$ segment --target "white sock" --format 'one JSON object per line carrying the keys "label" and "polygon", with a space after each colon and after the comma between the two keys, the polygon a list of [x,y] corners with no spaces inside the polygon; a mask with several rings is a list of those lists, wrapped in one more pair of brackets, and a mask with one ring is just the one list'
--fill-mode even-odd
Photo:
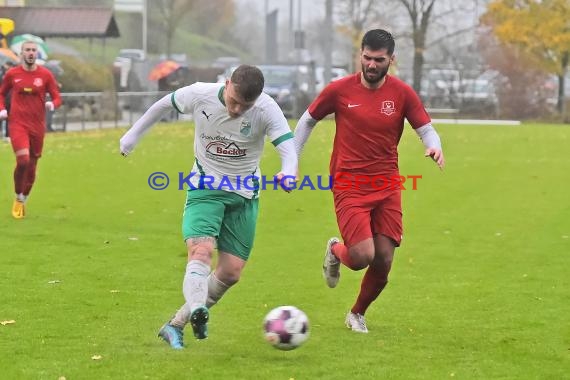
{"label": "white sock", "polygon": [[[206,307],[209,309],[217,303],[221,299],[224,294],[230,287],[221,281],[215,276],[215,272],[212,272],[208,277],[208,294],[206,302]],[[184,304],[175,314],[169,323],[170,324],[177,327],[182,328],[187,324],[189,318],[191,313],[190,308],[188,304]]]}
{"label": "white sock", "polygon": [[169,321],[169,324],[180,328],[184,328],[188,321],[189,317],[191,313],[188,304],[185,303],[175,314],[173,318]]}
{"label": "white sock", "polygon": [[230,287],[230,286],[226,284],[221,281],[215,276],[215,271],[208,276],[208,295],[206,305],[209,308],[216,304]]}
{"label": "white sock", "polygon": [[16,197],[17,200],[23,203],[26,202],[27,198],[28,197],[21,193],[19,194],[17,194]]}
{"label": "white sock", "polygon": [[205,305],[208,294],[208,281],[207,277],[210,272],[210,267],[201,261],[195,260],[191,260],[187,265],[183,283],[183,292],[186,302],[189,306],[191,312],[197,308]]}

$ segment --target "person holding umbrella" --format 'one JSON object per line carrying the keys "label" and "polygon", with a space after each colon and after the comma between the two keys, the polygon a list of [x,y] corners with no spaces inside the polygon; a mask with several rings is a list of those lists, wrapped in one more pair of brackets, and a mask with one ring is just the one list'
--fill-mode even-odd
{"label": "person holding umbrella", "polygon": [[[14,173],[14,181],[16,197],[12,207],[12,216],[17,219],[25,218],[25,204],[35,181],[37,162],[41,156],[46,127],[46,111],[51,111],[60,106],[62,102],[57,83],[52,73],[47,69],[38,65],[36,61],[38,57],[38,48],[36,43],[32,41],[27,41],[22,44],[21,51],[22,64],[7,72],[0,87],[0,120],[9,119],[11,144],[16,157],[16,167]],[[11,108],[9,114],[6,108],[5,101],[9,92],[11,92]],[[48,93],[52,97],[50,101],[45,100]]]}

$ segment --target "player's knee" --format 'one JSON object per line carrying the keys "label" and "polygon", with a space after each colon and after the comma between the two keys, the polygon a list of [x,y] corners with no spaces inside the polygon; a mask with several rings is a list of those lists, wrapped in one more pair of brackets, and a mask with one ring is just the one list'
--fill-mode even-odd
{"label": "player's knee", "polygon": [[194,244],[189,248],[188,252],[188,256],[189,260],[198,260],[207,263],[209,263],[212,257],[213,253],[213,249],[214,249],[212,245],[207,243],[197,243],[199,244]]}
{"label": "player's knee", "polygon": [[361,270],[367,268],[369,264],[365,261],[361,260],[355,260],[354,259],[353,264],[351,267],[352,270],[357,270],[355,271]]}
{"label": "player's knee", "polygon": [[240,278],[240,274],[238,273],[233,273],[227,276],[222,280],[221,281],[227,285],[229,287],[233,286],[239,282]]}
{"label": "player's knee", "polygon": [[389,268],[391,268],[393,260],[393,257],[389,256],[383,255],[382,263],[383,263],[384,268],[387,268],[389,271]]}
{"label": "player's knee", "polygon": [[381,251],[378,259],[376,260],[374,265],[380,264],[382,269],[382,273],[386,273],[386,279],[387,277],[389,272],[390,272],[393,260],[393,251],[381,252],[383,251]]}
{"label": "player's knee", "polygon": [[27,155],[17,155],[16,158],[16,164],[18,168],[27,168],[27,167],[30,163],[30,156],[26,154]]}
{"label": "player's knee", "polygon": [[239,270],[232,270],[225,269],[222,271],[217,270],[216,275],[220,281],[229,287],[233,286],[239,282],[241,275],[241,271]]}
{"label": "player's knee", "polygon": [[373,246],[369,246],[371,247],[366,247],[366,249],[364,249],[361,255],[363,259],[363,261],[367,264],[365,265],[370,265],[374,259],[375,255],[375,251]]}
{"label": "player's knee", "polygon": [[188,260],[199,260],[208,263],[210,262],[215,248],[215,238],[211,237],[194,237],[186,239],[186,243],[188,252]]}
{"label": "player's knee", "polygon": [[350,251],[350,255],[352,264],[350,267],[354,270],[359,270],[363,269],[367,267],[371,264],[374,259],[374,255],[375,253],[373,247],[351,247]]}

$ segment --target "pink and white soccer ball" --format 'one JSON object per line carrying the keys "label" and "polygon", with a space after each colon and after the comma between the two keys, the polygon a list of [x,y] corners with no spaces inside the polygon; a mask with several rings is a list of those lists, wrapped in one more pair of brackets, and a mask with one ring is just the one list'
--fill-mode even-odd
{"label": "pink and white soccer ball", "polygon": [[303,344],[309,338],[309,321],[307,315],[302,311],[296,307],[292,306],[279,306],[270,311],[266,316],[263,323],[265,339],[274,347],[281,350],[292,350]]}

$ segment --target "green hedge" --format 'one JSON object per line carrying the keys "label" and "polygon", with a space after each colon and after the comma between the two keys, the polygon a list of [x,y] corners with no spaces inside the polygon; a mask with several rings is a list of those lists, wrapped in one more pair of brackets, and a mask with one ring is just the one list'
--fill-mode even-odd
{"label": "green hedge", "polygon": [[103,65],[84,61],[72,56],[55,54],[49,58],[61,61],[61,66],[64,71],[57,79],[61,86],[61,92],[99,92],[113,90],[113,86],[112,69],[107,65]]}

